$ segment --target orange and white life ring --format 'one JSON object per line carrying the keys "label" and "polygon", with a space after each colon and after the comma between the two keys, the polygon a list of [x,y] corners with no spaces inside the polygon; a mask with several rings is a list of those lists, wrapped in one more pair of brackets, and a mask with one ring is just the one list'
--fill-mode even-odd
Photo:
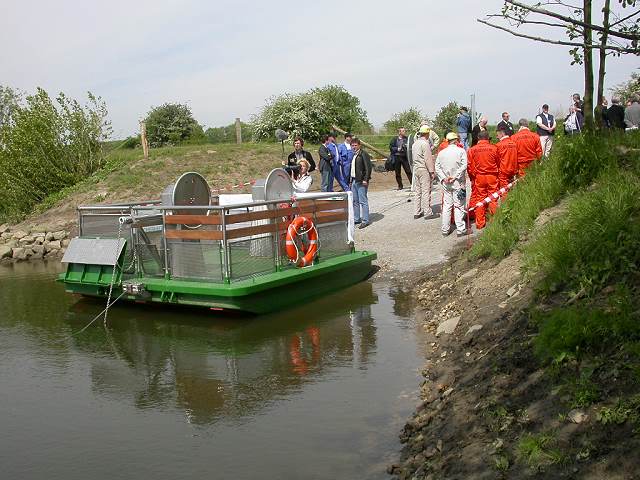
{"label": "orange and white life ring", "polygon": [[[296,263],[298,267],[303,267],[311,265],[318,250],[318,235],[316,227],[311,220],[303,216],[298,216],[292,221],[287,230],[285,245],[286,252],[288,257],[291,261]],[[302,257],[300,251],[295,241],[295,237],[304,235],[305,233],[308,237],[308,243],[302,245]]]}

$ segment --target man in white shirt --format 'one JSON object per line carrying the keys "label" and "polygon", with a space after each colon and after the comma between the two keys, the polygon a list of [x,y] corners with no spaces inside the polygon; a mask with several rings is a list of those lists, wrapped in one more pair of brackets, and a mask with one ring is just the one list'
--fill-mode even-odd
{"label": "man in white shirt", "polygon": [[549,113],[549,106],[545,103],[542,107],[542,112],[536,116],[537,129],[537,133],[540,137],[541,144],[543,155],[544,157],[548,157],[552,147],[556,126],[554,116]]}
{"label": "man in white shirt", "polygon": [[466,203],[465,199],[466,189],[466,181],[467,155],[464,149],[456,145],[456,141],[459,136],[455,133],[450,131],[445,138],[450,144],[438,153],[435,164],[435,172],[443,188],[443,201],[441,217],[442,219],[442,236],[448,236],[451,232],[451,211],[453,208],[457,234],[460,237],[472,233],[466,229],[464,220]]}

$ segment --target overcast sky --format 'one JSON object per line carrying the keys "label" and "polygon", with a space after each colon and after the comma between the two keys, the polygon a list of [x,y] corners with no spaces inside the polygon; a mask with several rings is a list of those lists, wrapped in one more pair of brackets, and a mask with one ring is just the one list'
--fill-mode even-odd
{"label": "overcast sky", "polygon": [[[542,103],[549,103],[552,110],[568,107],[570,93],[583,91],[582,67],[571,66],[567,48],[532,43],[478,24],[476,18],[500,10],[501,0],[413,0],[398,2],[367,0],[309,2],[277,0],[271,2],[200,0],[149,0],[92,2],[85,0],[26,0],[4,3],[0,20],[0,83],[29,92],[39,85],[51,93],[63,92],[80,99],[88,90],[106,99],[116,139],[135,132],[139,121],[151,107],[170,102],[189,103],[197,120],[206,127],[230,124],[237,115],[247,121],[271,95],[338,83],[359,97],[373,124],[379,126],[394,113],[415,105],[430,116],[451,99],[468,104],[470,94],[476,93],[477,109],[495,122],[503,110],[510,110],[513,119],[534,116]],[[610,58],[607,71],[607,88],[625,80],[640,63],[638,57]]]}

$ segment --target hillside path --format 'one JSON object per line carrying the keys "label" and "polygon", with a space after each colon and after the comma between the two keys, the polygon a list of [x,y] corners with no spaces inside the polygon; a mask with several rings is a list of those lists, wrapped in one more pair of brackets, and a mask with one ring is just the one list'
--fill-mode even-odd
{"label": "hillside path", "polygon": [[[401,190],[386,190],[369,192],[369,199],[372,224],[364,229],[355,229],[356,249],[361,250],[369,250],[377,252],[378,256],[377,264],[381,267],[381,273],[398,274],[406,273],[436,264],[446,260],[453,247],[468,241],[464,238],[457,238],[455,232],[446,237],[441,236],[441,218],[426,221],[422,218],[414,219],[414,204],[409,189]],[[441,195],[436,186],[432,196],[432,203],[436,212],[440,212],[441,204]]]}

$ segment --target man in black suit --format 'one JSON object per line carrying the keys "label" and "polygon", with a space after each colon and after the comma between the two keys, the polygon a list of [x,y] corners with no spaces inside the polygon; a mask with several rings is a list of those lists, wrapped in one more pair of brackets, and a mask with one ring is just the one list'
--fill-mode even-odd
{"label": "man in black suit", "polygon": [[509,120],[510,116],[508,112],[503,112],[502,115],[502,119],[497,125],[497,130],[501,130],[503,131],[510,137],[514,134],[514,130],[513,125]]}
{"label": "man in black suit", "polygon": [[319,168],[321,175],[321,192],[333,192],[333,185],[334,181],[333,168],[334,164],[337,160],[332,153],[328,146],[331,140],[332,136],[327,134],[322,137],[323,141],[319,148]]}

